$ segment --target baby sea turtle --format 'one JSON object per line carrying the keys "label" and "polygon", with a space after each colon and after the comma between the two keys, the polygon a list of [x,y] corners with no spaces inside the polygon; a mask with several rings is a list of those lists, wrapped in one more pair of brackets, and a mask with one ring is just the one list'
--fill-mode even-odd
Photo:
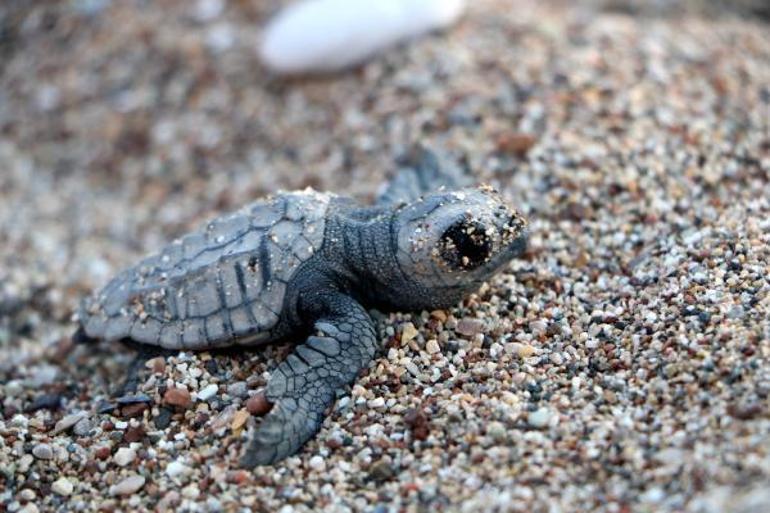
{"label": "baby sea turtle", "polygon": [[79,339],[129,340],[172,350],[204,350],[234,345],[255,346],[297,335],[307,337],[272,373],[264,395],[274,406],[258,427],[241,462],[246,467],[273,463],[294,453],[319,430],[326,411],[337,395],[370,363],[378,349],[378,336],[366,308],[413,310],[445,308],[456,304],[525,249],[525,220],[490,187],[470,187],[466,169],[441,161],[430,151],[417,148],[401,161],[402,168],[373,206],[361,206],[351,199],[316,191],[282,192],[208,223],[203,230],[185,236],[115,277],[105,288],[84,302],[79,313]]}

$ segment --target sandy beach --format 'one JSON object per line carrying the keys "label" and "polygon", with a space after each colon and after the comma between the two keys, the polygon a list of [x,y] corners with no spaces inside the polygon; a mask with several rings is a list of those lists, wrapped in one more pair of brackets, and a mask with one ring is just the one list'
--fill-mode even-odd
{"label": "sandy beach", "polygon": [[[617,2],[478,0],[452,28],[392,49],[353,71],[327,76],[284,79],[269,75],[256,57],[261,28],[281,1],[80,0],[63,2],[6,2],[0,9],[0,511],[32,513],[53,511],[488,512],[644,512],[757,513],[770,511],[770,26],[767,18],[675,3],[667,8],[630,9]],[[207,220],[279,189],[317,188],[370,201],[394,170],[396,157],[417,141],[467,162],[478,178],[500,190],[530,221],[531,239],[526,254],[459,306],[430,312],[374,312],[383,349],[368,370],[335,405],[319,434],[300,453],[275,466],[241,470],[237,460],[259,418],[259,393],[290,345],[273,346],[252,352],[185,353],[149,361],[140,376],[141,401],[106,408],[134,353],[123,345],[73,346],[71,317],[81,299],[120,270]]]}

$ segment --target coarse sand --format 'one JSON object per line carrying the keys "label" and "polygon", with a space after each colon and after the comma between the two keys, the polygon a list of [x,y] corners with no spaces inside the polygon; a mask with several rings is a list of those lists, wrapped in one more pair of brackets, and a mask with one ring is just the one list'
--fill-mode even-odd
{"label": "coarse sand", "polygon": [[[758,513],[770,510],[770,30],[766,19],[712,9],[688,9],[689,1],[638,10],[612,2],[477,0],[454,28],[394,49],[353,71],[337,76],[280,80],[265,73],[256,56],[261,27],[279,5],[275,1],[87,0],[29,2],[12,0],[0,6],[0,511],[271,511],[651,512]],[[140,397],[113,410],[106,406],[134,353],[119,344],[73,347],[71,314],[83,295],[138,258],[210,218],[273,191],[311,186],[369,200],[394,168],[394,158],[417,140],[466,160],[480,179],[498,188],[531,220],[531,246],[525,255],[464,303],[446,311],[375,314],[384,349],[348,395],[340,397],[318,436],[297,455],[275,466],[245,472],[236,465],[250,429],[259,423],[260,390],[287,346],[251,352],[185,354],[150,361],[140,376]]]}

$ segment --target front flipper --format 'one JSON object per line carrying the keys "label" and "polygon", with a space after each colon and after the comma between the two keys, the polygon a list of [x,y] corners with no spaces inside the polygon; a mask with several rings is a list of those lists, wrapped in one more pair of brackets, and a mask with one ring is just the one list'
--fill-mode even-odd
{"label": "front flipper", "polygon": [[458,189],[472,184],[474,180],[466,166],[456,164],[419,145],[415,145],[403,156],[398,159],[397,163],[401,168],[377,199],[376,204],[385,205],[411,202],[428,193],[436,191],[442,187],[449,189]]}
{"label": "front flipper", "polygon": [[326,410],[334,401],[337,391],[351,383],[362,369],[366,368],[375,354],[377,342],[373,322],[363,307],[350,297],[338,294],[322,298],[326,310],[315,323],[317,335],[309,337],[305,343],[297,347],[274,371],[266,389],[266,398],[275,405],[268,415],[263,419],[241,461],[242,466],[252,468],[257,465],[271,464],[295,453],[320,429]]}

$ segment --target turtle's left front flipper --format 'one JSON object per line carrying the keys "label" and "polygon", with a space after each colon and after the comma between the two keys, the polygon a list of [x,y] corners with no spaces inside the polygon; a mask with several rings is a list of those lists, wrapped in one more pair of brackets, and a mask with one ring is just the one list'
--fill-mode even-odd
{"label": "turtle's left front flipper", "polygon": [[242,466],[249,468],[259,465],[271,464],[295,453],[320,429],[327,409],[333,402],[339,389],[351,383],[362,369],[366,368],[376,353],[377,341],[373,322],[363,307],[350,297],[339,293],[331,293],[312,298],[320,312],[314,326],[318,333],[296,348],[274,371],[266,389],[266,398],[275,405],[257,429],[241,461]]}

